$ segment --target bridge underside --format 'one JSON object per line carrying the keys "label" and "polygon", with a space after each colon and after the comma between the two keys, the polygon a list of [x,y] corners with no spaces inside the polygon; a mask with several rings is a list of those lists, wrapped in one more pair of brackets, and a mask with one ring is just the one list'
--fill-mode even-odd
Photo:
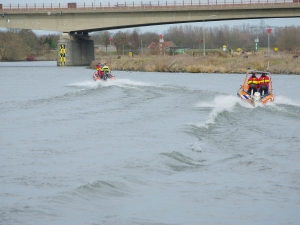
{"label": "bridge underside", "polygon": [[96,31],[145,26],[197,22],[230,20],[253,19],[280,18],[287,18],[300,17],[300,4],[279,4],[273,3],[271,4],[235,5],[226,7],[217,5],[197,6],[180,6],[167,7],[161,6],[154,6],[143,8],[128,7],[122,8],[115,7],[110,8],[70,9],[57,8],[45,9],[27,9],[22,11],[18,10],[15,11],[2,9],[2,19],[0,19],[0,27],[39,30],[49,30],[63,32],[58,44],[58,65],[88,65],[94,58],[94,54],[93,41],[88,38],[88,33]]}
{"label": "bridge underside", "polygon": [[73,34],[63,33],[59,40],[57,45],[58,49],[57,56],[57,65],[60,66],[85,66],[90,64],[94,59],[94,41],[89,39],[89,35],[77,35]]}
{"label": "bridge underside", "polygon": [[166,8],[161,7],[157,8],[137,9],[133,8],[97,10],[87,10],[73,9],[71,10],[55,9],[40,11],[42,10],[30,11],[32,10],[16,11],[3,10],[2,19],[0,19],[0,27],[40,30],[47,30],[70,33],[71,32],[80,32],[87,33],[97,31],[123,28],[145,26],[195,22],[250,19],[285,18],[300,17],[300,5],[296,4],[286,6],[281,4],[268,6],[261,4],[254,4],[256,5],[228,7],[212,6],[207,7],[195,6],[176,7]]}
{"label": "bridge underside", "polygon": [[[117,29],[140,27],[158,25],[174,24],[183,23],[190,23],[208,21],[226,21],[230,20],[253,19],[282,18],[291,18],[300,17],[300,7],[297,9],[288,9],[272,10],[260,9],[250,10],[241,9],[240,11],[232,10],[210,10],[194,11],[194,10],[167,12],[164,11],[160,12],[142,12],[129,14],[124,12],[117,12],[108,14],[104,14],[94,19],[90,16],[90,26],[72,26],[71,32],[90,32],[106,30]],[[92,24],[94,20],[97,24]]]}

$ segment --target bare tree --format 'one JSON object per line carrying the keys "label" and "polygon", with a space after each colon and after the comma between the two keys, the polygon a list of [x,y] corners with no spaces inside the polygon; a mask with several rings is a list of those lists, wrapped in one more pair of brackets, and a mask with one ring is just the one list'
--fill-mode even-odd
{"label": "bare tree", "polygon": [[275,46],[281,46],[282,50],[291,51],[295,51],[298,46],[299,48],[300,43],[299,38],[300,40],[300,31],[298,26],[298,28],[294,26],[288,27],[286,26],[278,31],[279,35],[278,35],[279,37],[275,44],[277,45]]}
{"label": "bare tree", "polygon": [[26,51],[27,47],[22,44],[23,40],[22,42],[21,36],[17,33],[14,33],[10,31],[6,32],[1,32],[0,35],[0,56],[2,61],[11,61],[24,60],[26,57]]}
{"label": "bare tree", "polygon": [[144,32],[146,33],[139,34],[139,38],[143,45],[143,46],[141,47],[146,48],[150,45],[153,40],[158,38],[159,36],[159,34],[154,32]]}
{"label": "bare tree", "polygon": [[32,30],[22,29],[19,33],[19,35],[21,35],[23,41],[22,41],[24,48],[26,45],[28,53],[29,54],[38,54],[39,45],[38,44],[38,38],[34,32]]}
{"label": "bare tree", "polygon": [[94,44],[103,45],[105,46],[107,52],[107,48],[110,44],[110,40],[109,39],[111,38],[112,34],[110,32],[106,31],[102,31],[98,32],[94,32],[92,35],[92,39],[94,40]]}
{"label": "bare tree", "polygon": [[137,31],[135,29],[129,36],[129,43],[130,47],[135,54],[138,54],[139,48],[139,43],[140,43],[139,39],[139,35]]}
{"label": "bare tree", "polygon": [[117,50],[117,54],[120,55],[121,51],[120,53],[122,46],[125,49],[129,49],[130,47],[130,46],[127,33],[125,32],[120,31],[115,34],[114,33],[113,40],[114,44]]}

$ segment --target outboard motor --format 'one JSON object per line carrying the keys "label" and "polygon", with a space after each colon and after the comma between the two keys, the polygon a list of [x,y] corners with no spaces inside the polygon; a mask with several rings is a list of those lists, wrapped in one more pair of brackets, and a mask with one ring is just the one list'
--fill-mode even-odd
{"label": "outboard motor", "polygon": [[106,70],[103,74],[102,78],[103,80],[107,80],[108,76],[108,72]]}
{"label": "outboard motor", "polygon": [[260,101],[261,97],[260,93],[259,92],[255,92],[253,98],[252,97],[252,102],[254,106],[257,106]]}

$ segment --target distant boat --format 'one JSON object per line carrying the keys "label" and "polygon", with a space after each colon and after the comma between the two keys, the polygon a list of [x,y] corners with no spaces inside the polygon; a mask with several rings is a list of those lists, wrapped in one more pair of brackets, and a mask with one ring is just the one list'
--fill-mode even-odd
{"label": "distant boat", "polygon": [[[274,101],[274,97],[272,85],[272,79],[269,72],[267,71],[249,70],[246,74],[246,76],[243,83],[237,92],[238,97],[239,97],[243,100],[250,103],[251,104],[256,107],[259,103],[264,105],[270,102]],[[249,86],[247,82],[248,80],[249,75],[251,76],[252,74],[259,75],[257,74],[262,75],[263,73],[269,76],[270,79],[269,86],[261,86],[260,89],[262,90],[258,90],[254,92],[252,88],[249,91]]]}
{"label": "distant boat", "polygon": [[105,80],[109,79],[114,80],[116,79],[115,76],[112,75],[107,72],[103,72],[103,75],[102,76],[98,75],[98,71],[95,71],[93,75],[93,78],[95,81],[100,80]]}

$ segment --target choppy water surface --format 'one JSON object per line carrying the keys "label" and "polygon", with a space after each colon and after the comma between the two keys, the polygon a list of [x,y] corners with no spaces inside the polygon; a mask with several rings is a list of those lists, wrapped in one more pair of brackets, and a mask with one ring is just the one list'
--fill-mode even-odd
{"label": "choppy water surface", "polygon": [[300,76],[288,75],[273,75],[275,102],[268,105],[254,108],[237,98],[236,91],[244,78],[244,74],[202,74],[130,72],[114,71],[117,80],[97,83],[92,80],[93,71],[82,67],[57,67],[55,62],[30,62],[26,63],[0,63],[0,95],[0,225],[14,224],[99,225],[155,224],[206,225],[299,224],[300,216]]}

